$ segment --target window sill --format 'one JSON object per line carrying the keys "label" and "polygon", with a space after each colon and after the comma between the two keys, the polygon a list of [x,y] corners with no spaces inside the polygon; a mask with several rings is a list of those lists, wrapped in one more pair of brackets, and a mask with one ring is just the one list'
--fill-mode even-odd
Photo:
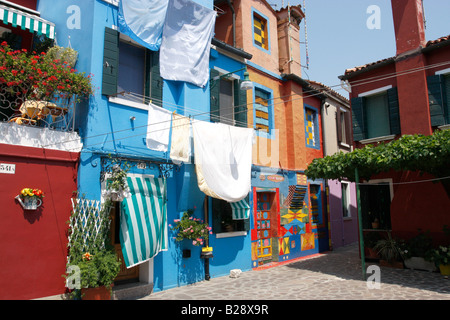
{"label": "window sill", "polygon": [[450,124],[448,124],[444,125],[438,126],[438,129],[443,130],[449,130],[450,128]]}
{"label": "window sill", "polygon": [[351,217],[343,217],[343,221],[351,221],[354,219]]}
{"label": "window sill", "polygon": [[220,233],[216,234],[216,238],[218,239],[221,238],[225,238],[241,236],[245,236],[247,235],[247,231],[235,231],[237,232],[232,232]]}
{"label": "window sill", "polygon": [[108,100],[109,102],[126,106],[144,110],[148,111],[148,105],[141,103],[124,99],[117,97],[109,97]]}
{"label": "window sill", "polygon": [[391,140],[393,140],[395,137],[395,135],[387,135],[389,136],[384,136],[367,139],[362,140],[358,141],[362,144],[367,144],[384,141]]}

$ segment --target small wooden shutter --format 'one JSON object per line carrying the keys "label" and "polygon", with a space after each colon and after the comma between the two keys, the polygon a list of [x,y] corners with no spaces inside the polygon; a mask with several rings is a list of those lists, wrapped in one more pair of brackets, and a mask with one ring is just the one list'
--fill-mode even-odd
{"label": "small wooden shutter", "polygon": [[117,92],[118,69],[119,63],[119,32],[110,28],[106,27],[104,35],[104,47],[102,88],[102,94],[110,96],[116,94]]}
{"label": "small wooden shutter", "polygon": [[337,106],[336,109],[336,120],[337,138],[338,142],[342,142],[342,130],[341,115],[341,111],[339,106]]}
{"label": "small wooden shutter", "polygon": [[400,119],[399,113],[399,109],[398,92],[397,87],[393,87],[393,88],[387,90],[388,102],[389,112],[390,128],[391,134],[401,134]]}
{"label": "small wooden shutter", "polygon": [[[146,59],[146,74],[145,97],[151,97],[152,103],[161,107],[162,107],[163,93],[163,85],[164,83],[162,77],[160,76],[159,57],[159,51],[155,51],[147,50]],[[147,103],[150,101],[146,101]]]}
{"label": "small wooden shutter", "polygon": [[236,122],[236,126],[241,127],[247,127],[247,91],[245,90],[240,90],[241,80],[234,80],[234,118]]}
{"label": "small wooden shutter", "polygon": [[366,135],[365,130],[364,120],[363,99],[362,97],[358,97],[356,98],[352,98],[351,101],[352,114],[353,136],[353,140],[355,141],[359,141],[364,139]]}
{"label": "small wooden shutter", "polygon": [[427,77],[428,92],[429,98],[429,103],[431,123],[432,126],[437,126],[444,125],[445,123],[444,107],[442,81],[442,75],[433,75]]}
{"label": "small wooden shutter", "polygon": [[212,69],[210,71],[210,121],[213,122],[219,122],[220,120],[220,101],[219,97],[220,91],[220,79],[214,80],[213,79],[218,76],[220,75],[218,70]]}

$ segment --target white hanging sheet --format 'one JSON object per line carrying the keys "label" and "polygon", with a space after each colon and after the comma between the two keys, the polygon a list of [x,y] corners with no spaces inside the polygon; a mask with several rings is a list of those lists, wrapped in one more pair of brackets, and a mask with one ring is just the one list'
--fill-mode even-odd
{"label": "white hanging sheet", "polygon": [[170,0],[167,9],[166,20],[163,29],[160,57],[160,71],[161,77],[167,80],[183,81],[195,84],[200,87],[205,87],[209,78],[209,60],[211,39],[213,35],[216,16],[216,12],[190,0]]}
{"label": "white hanging sheet", "polygon": [[154,150],[158,151],[167,152],[169,143],[171,122],[172,120],[172,112],[168,110],[161,108],[151,103],[149,104],[148,117],[147,130],[146,143],[148,148]]}
{"label": "white hanging sheet", "polygon": [[120,32],[125,34],[140,44],[151,50],[156,51],[160,50],[163,28],[167,10],[168,0],[123,0],[119,2],[118,24],[119,23]]}
{"label": "white hanging sheet", "polygon": [[179,115],[174,112],[172,119],[172,133],[171,140],[170,157],[174,163],[189,162],[191,153],[191,134],[190,119],[187,117]]}
{"label": "white hanging sheet", "polygon": [[212,197],[232,202],[240,201],[247,196],[251,189],[252,142],[253,138],[253,129],[249,128],[241,128],[219,123],[213,123],[197,120],[192,122],[194,141],[194,155],[198,184],[201,191]]}

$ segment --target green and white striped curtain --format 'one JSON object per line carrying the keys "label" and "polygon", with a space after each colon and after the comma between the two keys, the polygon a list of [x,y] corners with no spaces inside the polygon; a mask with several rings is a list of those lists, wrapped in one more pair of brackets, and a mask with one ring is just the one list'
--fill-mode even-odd
{"label": "green and white striped curtain", "polygon": [[129,268],[144,262],[154,257],[161,251],[167,250],[168,246],[167,223],[166,184],[165,179],[139,176],[128,176],[127,181],[131,196],[126,197],[122,202],[122,209],[120,239],[125,265]]}
{"label": "green and white striped curtain", "polygon": [[232,210],[232,216],[233,220],[238,220],[249,219],[250,207],[248,204],[245,199],[244,199],[237,202],[234,202],[230,203]]}

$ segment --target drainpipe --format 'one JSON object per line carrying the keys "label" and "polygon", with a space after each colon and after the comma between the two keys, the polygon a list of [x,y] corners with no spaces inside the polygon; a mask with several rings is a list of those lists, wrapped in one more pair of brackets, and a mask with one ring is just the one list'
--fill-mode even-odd
{"label": "drainpipe", "polygon": [[232,12],[232,22],[233,40],[233,47],[236,47],[236,39],[235,22],[236,17],[235,15],[235,11],[233,5],[232,5],[230,0],[227,0],[227,2]]}

